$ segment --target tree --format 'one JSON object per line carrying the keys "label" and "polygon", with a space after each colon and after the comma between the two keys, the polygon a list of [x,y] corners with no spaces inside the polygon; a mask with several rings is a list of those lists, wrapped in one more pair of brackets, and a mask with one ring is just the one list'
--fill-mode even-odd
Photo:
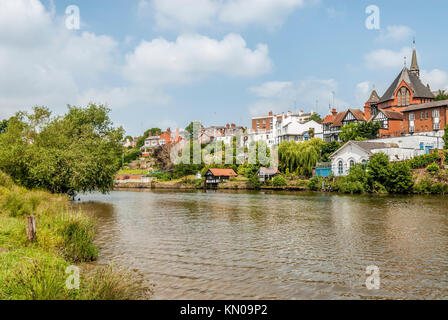
{"label": "tree", "polygon": [[120,128],[114,128],[109,116],[110,110],[104,106],[91,104],[85,108],[70,106],[66,115],[53,117],[47,108],[35,107],[32,113],[19,112],[8,121],[8,131],[0,136],[0,169],[9,175],[23,186],[30,188],[40,188],[48,190],[54,193],[63,193],[72,196],[79,192],[86,192],[97,191],[106,192],[112,189],[114,177],[120,166],[122,153],[121,143],[124,130]]}
{"label": "tree", "polygon": [[444,133],[443,137],[444,143],[444,149],[448,150],[448,124],[444,129]]}
{"label": "tree", "polygon": [[386,186],[388,180],[388,176],[390,167],[389,162],[389,158],[386,154],[382,153],[376,153],[371,157],[367,166],[367,176],[369,189],[374,192],[374,185],[379,184],[383,186]]}
{"label": "tree", "polygon": [[321,155],[320,162],[330,162],[330,158],[329,157],[343,145],[339,142],[333,141],[332,142],[326,143],[323,144],[321,148]]}
{"label": "tree", "polygon": [[4,133],[6,131],[8,124],[8,120],[5,119],[5,120],[0,121],[0,134]]}
{"label": "tree", "polygon": [[279,166],[284,172],[288,168],[290,172],[297,172],[297,174],[304,176],[311,176],[313,168],[315,167],[320,158],[321,150],[324,143],[321,139],[312,139],[303,143],[289,142],[285,142],[281,143],[278,150],[279,156]]}
{"label": "tree", "polygon": [[390,165],[386,184],[384,185],[389,193],[403,194],[407,194],[412,192],[413,184],[411,171],[408,162],[397,162]]}
{"label": "tree", "polygon": [[305,120],[309,121],[313,121],[312,120],[317,122],[320,123],[322,122],[322,120],[321,116],[317,113],[313,113],[310,117]]}
{"label": "tree", "polygon": [[448,94],[446,94],[444,90],[439,90],[439,92],[435,99],[435,101],[447,100],[448,98]]}
{"label": "tree", "polygon": [[355,140],[360,141],[368,139],[373,139],[377,137],[379,133],[380,127],[381,126],[379,122],[374,122],[369,122],[351,123],[342,127],[339,136],[343,142],[347,142],[351,140]]}

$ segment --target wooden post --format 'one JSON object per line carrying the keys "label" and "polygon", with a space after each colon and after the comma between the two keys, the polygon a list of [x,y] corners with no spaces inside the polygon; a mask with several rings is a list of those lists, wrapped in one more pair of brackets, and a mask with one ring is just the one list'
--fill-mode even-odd
{"label": "wooden post", "polygon": [[36,241],[37,237],[36,226],[35,216],[26,216],[27,224],[26,228],[27,236],[28,240],[32,242]]}

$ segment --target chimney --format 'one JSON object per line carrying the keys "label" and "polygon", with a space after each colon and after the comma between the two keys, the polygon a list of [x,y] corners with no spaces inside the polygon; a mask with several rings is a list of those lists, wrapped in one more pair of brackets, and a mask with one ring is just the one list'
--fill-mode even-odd
{"label": "chimney", "polygon": [[272,109],[269,113],[269,116],[273,116],[273,114]]}
{"label": "chimney", "polygon": [[333,116],[336,116],[337,114],[337,112],[336,108],[332,108],[331,112]]}
{"label": "chimney", "polygon": [[231,125],[231,128],[235,128],[236,126],[233,122]]}
{"label": "chimney", "polygon": [[230,125],[228,124],[226,124],[226,128],[229,129],[230,127]]}
{"label": "chimney", "polygon": [[369,102],[366,102],[364,109],[364,115],[367,120],[369,120],[371,116],[371,107]]}
{"label": "chimney", "polygon": [[169,128],[168,127],[166,131],[169,135],[171,133],[171,129]]}

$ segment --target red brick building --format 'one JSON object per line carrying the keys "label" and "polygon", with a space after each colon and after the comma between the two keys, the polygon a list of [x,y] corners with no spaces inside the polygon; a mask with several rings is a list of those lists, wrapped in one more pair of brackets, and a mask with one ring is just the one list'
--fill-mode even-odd
{"label": "red brick building", "polygon": [[403,124],[405,133],[414,133],[429,132],[433,131],[437,132],[444,129],[448,124],[448,100],[443,100],[441,101],[437,101],[421,104],[410,106],[403,110]]}

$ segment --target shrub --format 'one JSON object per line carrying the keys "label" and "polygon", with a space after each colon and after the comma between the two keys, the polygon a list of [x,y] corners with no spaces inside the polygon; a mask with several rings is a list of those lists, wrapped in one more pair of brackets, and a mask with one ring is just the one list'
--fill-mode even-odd
{"label": "shrub", "polygon": [[249,176],[249,182],[251,187],[256,190],[260,189],[261,185],[260,179],[258,175],[257,174],[253,174]]}
{"label": "shrub", "polygon": [[277,175],[279,176],[275,176],[272,181],[272,185],[276,187],[280,187],[288,185],[287,184],[286,179],[284,177]]}
{"label": "shrub", "polygon": [[390,170],[385,187],[389,193],[406,194],[412,192],[413,184],[411,171],[408,163],[404,162],[399,162],[391,165]]}
{"label": "shrub", "polygon": [[414,193],[421,194],[427,194],[431,193],[431,191],[432,181],[426,178],[419,181],[419,182],[414,185]]}
{"label": "shrub", "polygon": [[352,181],[347,177],[340,177],[339,179],[338,177],[336,184],[336,188],[339,192],[353,194],[360,194],[365,192],[365,186],[359,181]]}
{"label": "shrub", "polygon": [[413,169],[425,168],[429,165],[433,163],[437,162],[441,159],[436,151],[435,153],[426,155],[419,156],[414,158],[409,161],[410,168]]}
{"label": "shrub", "polygon": [[312,191],[316,191],[320,190],[319,179],[318,177],[314,177],[312,178],[311,178],[307,185],[307,188]]}
{"label": "shrub", "polygon": [[195,188],[198,189],[202,189],[203,187],[203,180],[201,179],[196,179],[194,183],[195,184]]}
{"label": "shrub", "polygon": [[16,217],[31,213],[31,209],[30,205],[26,200],[23,194],[16,192],[11,192],[6,195],[2,205],[2,208],[7,212],[8,212],[11,217]]}
{"label": "shrub", "polygon": [[306,187],[307,183],[305,180],[303,180],[299,179],[296,183],[296,186],[301,187]]}
{"label": "shrub", "polygon": [[369,188],[372,188],[375,182],[379,183],[385,186],[387,182],[389,170],[389,158],[386,154],[382,153],[378,153],[373,155],[367,165],[367,176]]}
{"label": "shrub", "polygon": [[433,174],[438,172],[439,170],[439,166],[435,163],[433,163],[429,165],[426,168],[426,169],[429,173],[433,173]]}

